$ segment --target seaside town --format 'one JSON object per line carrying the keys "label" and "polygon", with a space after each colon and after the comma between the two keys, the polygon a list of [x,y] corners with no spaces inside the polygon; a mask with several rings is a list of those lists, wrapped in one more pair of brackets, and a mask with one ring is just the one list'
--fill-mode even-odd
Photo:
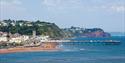
{"label": "seaside town", "polygon": [[[37,46],[41,44],[37,43],[41,41],[39,40],[46,40],[46,42],[49,38],[49,36],[37,36],[35,35],[35,31],[33,31],[33,35],[31,36],[25,35],[21,35],[17,33],[13,34],[9,33],[9,34],[6,32],[0,32],[0,43],[6,43],[1,45],[8,45],[6,46],[11,47],[11,45],[14,46],[18,45],[22,46],[20,45],[28,46]],[[25,44],[26,45],[24,45],[24,44]],[[2,46],[1,47],[2,49]]]}
{"label": "seaside town", "polygon": [[[18,21],[14,20],[9,20],[11,19],[7,20],[0,21],[0,53],[5,53],[14,52],[21,51],[19,52],[26,51],[38,51],[43,50],[41,51],[46,50],[56,50],[58,49],[59,51],[58,45],[59,47],[59,42],[78,42],[78,41],[74,41],[68,40],[65,39],[76,37],[91,37],[89,38],[98,37],[108,37],[112,36],[108,33],[103,31],[103,30],[99,28],[85,29],[87,28],[73,27],[73,26],[70,28],[62,28],[64,29],[59,28],[56,24],[42,21],[38,21],[40,20],[34,22],[32,21],[16,20]],[[114,42],[111,40],[106,40],[102,41],[98,40],[94,41],[90,40],[82,40],[84,41],[79,41],[80,42]]]}
{"label": "seaside town", "polygon": [[39,21],[35,22],[26,21],[20,20],[18,21],[10,20],[11,19],[7,20],[0,21],[0,49],[11,48],[15,48],[13,47],[20,48],[24,48],[29,47],[27,48],[36,47],[40,47],[40,49],[44,48],[45,49],[56,49],[56,48],[58,44],[57,42],[56,44],[56,41],[60,41],[59,39],[65,35],[60,33],[62,33],[62,32],[54,23],[42,22]]}
{"label": "seaside town", "polygon": [[50,36],[41,36],[43,35],[39,36],[36,36],[36,32],[34,31],[33,30],[33,35],[30,36],[26,35],[21,35],[17,33],[13,34],[5,32],[0,32],[0,53],[5,53],[18,52],[33,51],[39,51],[42,50],[40,51],[51,50],[57,50],[58,43],[55,41],[60,41],[58,40],[53,40],[48,37]]}
{"label": "seaside town", "polygon": [[125,63],[125,0],[0,0],[0,63]]}

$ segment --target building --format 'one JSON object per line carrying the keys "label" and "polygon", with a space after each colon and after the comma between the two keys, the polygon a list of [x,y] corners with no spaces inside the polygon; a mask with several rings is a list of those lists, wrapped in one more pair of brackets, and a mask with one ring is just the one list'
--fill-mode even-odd
{"label": "building", "polygon": [[22,35],[24,36],[12,37],[10,38],[9,43],[14,43],[12,42],[19,43],[23,42],[29,39],[29,36],[28,36]]}
{"label": "building", "polygon": [[7,37],[2,37],[4,36],[0,37],[0,42],[7,42]]}

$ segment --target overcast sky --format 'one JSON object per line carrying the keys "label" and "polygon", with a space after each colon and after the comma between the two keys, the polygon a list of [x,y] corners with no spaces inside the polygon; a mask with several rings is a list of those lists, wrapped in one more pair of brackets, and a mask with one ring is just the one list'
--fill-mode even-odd
{"label": "overcast sky", "polygon": [[125,28],[125,20],[124,16],[125,12],[125,0],[0,0],[0,20],[6,19],[23,20],[32,20],[34,21],[39,20],[46,21],[50,22],[55,23],[60,27],[62,28],[64,27],[77,26],[87,28],[94,28],[96,27],[101,28],[108,32],[112,32],[113,31],[117,32],[121,32],[125,31],[124,26]]}

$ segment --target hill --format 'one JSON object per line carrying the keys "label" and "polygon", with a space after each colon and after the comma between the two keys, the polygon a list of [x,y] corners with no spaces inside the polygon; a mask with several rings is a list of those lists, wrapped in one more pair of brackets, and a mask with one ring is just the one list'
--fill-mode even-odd
{"label": "hill", "polygon": [[32,35],[32,31],[34,31],[35,30],[37,35],[48,35],[52,38],[61,38],[65,36],[65,35],[61,29],[54,23],[52,23],[41,21],[37,20],[39,21],[33,21],[19,20],[9,20],[11,19],[7,20],[0,21],[0,31],[7,32],[13,33],[11,34],[18,33],[24,35]]}
{"label": "hill", "polygon": [[104,29],[98,28],[94,28],[88,29],[90,28],[84,28],[76,27],[72,26],[71,28],[65,28],[63,29],[65,33],[69,33],[70,35],[74,37],[74,36],[78,37],[82,37],[80,36],[85,37],[110,37],[111,35],[103,30]]}
{"label": "hill", "polygon": [[86,37],[110,37],[111,35],[103,30],[104,29],[98,28],[93,28],[89,29],[87,28],[73,27],[73,25],[71,28],[67,28],[61,29],[54,23],[47,22],[36,20],[38,21],[34,21],[20,20],[9,20],[11,19],[7,20],[0,21],[0,31],[5,32],[9,32],[13,34],[18,33],[24,35],[32,35],[32,33],[35,29],[36,33],[36,35],[46,35],[50,36],[50,38],[58,39],[63,38],[72,37],[76,36],[77,37],[81,36]]}

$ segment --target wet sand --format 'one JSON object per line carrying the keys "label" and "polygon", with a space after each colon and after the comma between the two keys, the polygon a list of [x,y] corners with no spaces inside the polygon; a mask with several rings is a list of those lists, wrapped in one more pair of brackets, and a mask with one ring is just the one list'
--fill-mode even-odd
{"label": "wet sand", "polygon": [[61,49],[55,48],[48,48],[36,47],[13,47],[15,48],[2,49],[0,49],[0,54],[10,53],[21,52],[29,52],[42,51],[57,51]]}

